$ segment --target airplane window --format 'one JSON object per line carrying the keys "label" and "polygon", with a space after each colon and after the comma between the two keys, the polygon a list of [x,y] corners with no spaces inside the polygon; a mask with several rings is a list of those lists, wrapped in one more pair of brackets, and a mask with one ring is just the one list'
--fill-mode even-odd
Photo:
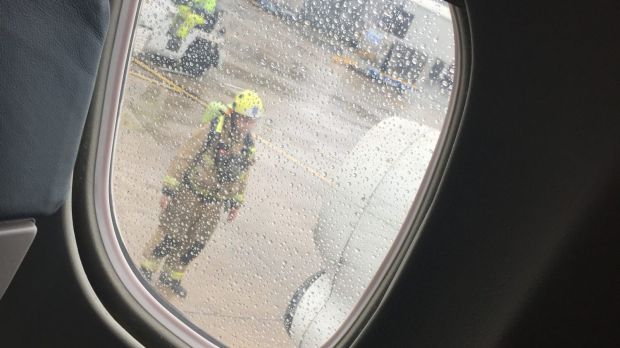
{"label": "airplane window", "polygon": [[446,116],[455,74],[455,42],[449,5],[437,0],[143,0],[138,18],[117,126],[111,184],[114,219],[127,254],[138,275],[159,301],[221,344],[234,347],[260,346],[265,347],[318,346],[326,342],[343,324],[368,287],[405,221],[429,164]]}

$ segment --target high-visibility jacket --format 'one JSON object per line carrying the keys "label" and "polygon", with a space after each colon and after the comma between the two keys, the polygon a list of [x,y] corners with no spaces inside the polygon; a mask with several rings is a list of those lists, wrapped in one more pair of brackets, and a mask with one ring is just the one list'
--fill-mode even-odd
{"label": "high-visibility jacket", "polygon": [[182,185],[188,188],[206,203],[227,203],[234,207],[238,207],[244,203],[244,192],[250,167],[255,161],[255,151],[254,141],[251,134],[242,135],[235,131],[230,114],[222,114],[210,122],[209,126],[199,128],[188,142],[184,144],[173,160],[164,178],[163,193],[169,195],[174,195],[176,190]]}
{"label": "high-visibility jacket", "polygon": [[202,13],[210,15],[214,15],[216,7],[217,0],[194,0],[191,6],[185,5],[180,5],[178,9],[177,19],[175,21],[178,26],[175,33],[178,38],[184,39],[188,36],[192,29],[199,25],[203,25],[207,22]]}
{"label": "high-visibility jacket", "polygon": [[194,3],[194,7],[196,7],[200,8],[204,10],[210,14],[214,14],[216,8],[217,2],[217,0],[195,0]]}
{"label": "high-visibility jacket", "polygon": [[184,39],[188,36],[192,29],[198,25],[202,25],[206,23],[206,20],[201,15],[194,12],[190,7],[185,5],[179,6],[176,22],[178,22],[178,26],[175,33],[178,38]]}

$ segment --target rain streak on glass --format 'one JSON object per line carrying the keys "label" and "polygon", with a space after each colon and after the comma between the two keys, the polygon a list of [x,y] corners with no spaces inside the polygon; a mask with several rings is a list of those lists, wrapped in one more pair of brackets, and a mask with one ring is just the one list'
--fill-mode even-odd
{"label": "rain streak on glass", "polygon": [[181,314],[224,345],[235,347],[284,347],[321,345],[338,329],[363,294],[403,224],[435,148],[446,113],[454,79],[454,37],[448,4],[433,0],[193,0],[144,0],[136,29],[115,147],[112,189],[117,225],[132,262],[152,287]]}

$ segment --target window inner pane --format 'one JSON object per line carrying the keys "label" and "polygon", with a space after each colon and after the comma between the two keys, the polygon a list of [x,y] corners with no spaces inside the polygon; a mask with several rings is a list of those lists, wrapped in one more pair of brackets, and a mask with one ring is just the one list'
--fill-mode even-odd
{"label": "window inner pane", "polygon": [[115,220],[130,258],[155,291],[208,334],[229,346],[316,346],[325,342],[345,320],[370,282],[405,220],[429,163],[445,118],[454,78],[454,38],[449,7],[436,0],[342,0],[251,1],[247,0],[144,0],[137,28],[117,134],[112,182]]}

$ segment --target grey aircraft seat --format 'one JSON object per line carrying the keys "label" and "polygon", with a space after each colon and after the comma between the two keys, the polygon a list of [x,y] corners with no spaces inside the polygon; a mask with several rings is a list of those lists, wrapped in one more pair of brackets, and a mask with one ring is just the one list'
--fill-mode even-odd
{"label": "grey aircraft seat", "polygon": [[58,210],[66,201],[75,160],[91,98],[109,18],[109,1],[98,0],[20,1],[0,0],[0,298],[2,297],[35,236],[37,217],[49,216]]}

